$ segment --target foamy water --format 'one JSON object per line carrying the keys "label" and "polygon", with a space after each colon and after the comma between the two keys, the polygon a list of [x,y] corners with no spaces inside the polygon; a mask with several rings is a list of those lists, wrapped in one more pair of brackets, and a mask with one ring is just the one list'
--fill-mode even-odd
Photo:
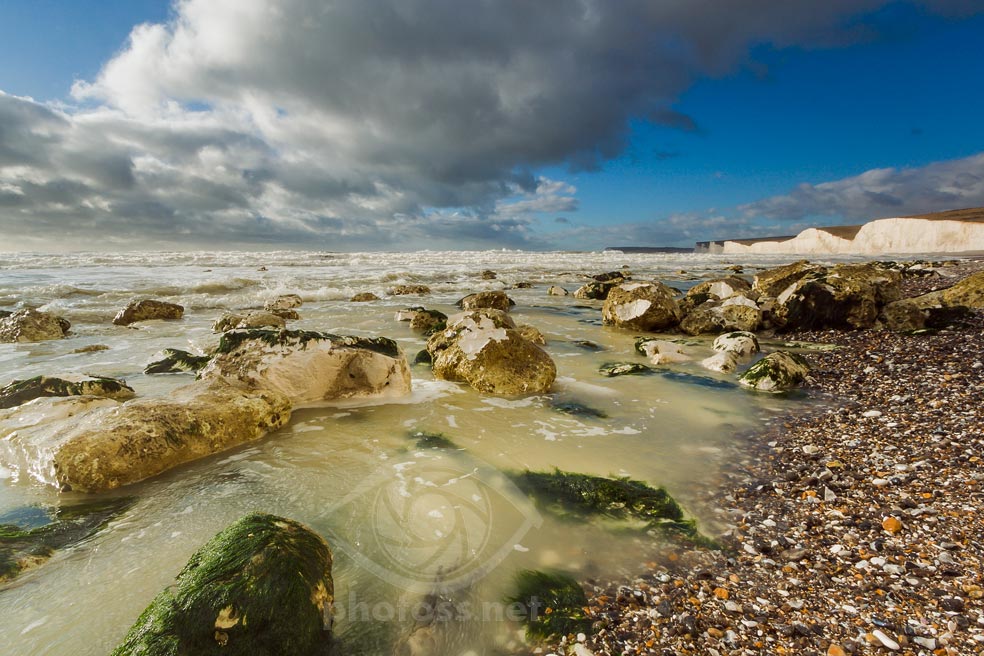
{"label": "foamy water", "polygon": [[[714,478],[739,432],[753,429],[762,416],[797,404],[711,383],[734,381],[685,363],[671,368],[682,376],[603,378],[597,368],[608,361],[644,361],[633,350],[634,333],[600,326],[600,303],[546,295],[550,284],[574,290],[591,274],[628,267],[636,279],[659,279],[682,289],[725,272],[733,258],[707,255],[625,255],[618,253],[533,253],[501,252],[354,253],[223,253],[19,255],[0,254],[0,310],[30,305],[61,314],[72,322],[72,336],[60,341],[0,346],[0,384],[32,376],[74,373],[125,378],[140,396],[158,396],[193,380],[191,375],[144,376],[142,369],[164,347],[203,351],[218,343],[210,324],[222,311],[258,308],[281,293],[297,293],[305,300],[293,328],[394,337],[411,358],[425,341],[393,318],[397,309],[419,304],[451,314],[456,300],[468,293],[530,281],[532,289],[510,289],[516,321],[540,328],[559,370],[552,394],[511,400],[487,396],[460,385],[436,380],[426,368],[413,367],[414,391],[408,398],[298,410],[284,429],[243,447],[190,464],[122,491],[139,499],[130,510],[86,542],[56,554],[52,560],[0,590],[0,654],[104,654],[111,650],[154,596],[170,583],[191,554],[223,527],[252,510],[281,514],[306,523],[325,535],[334,548],[336,595],[341,610],[336,627],[346,653],[388,654],[413,631],[413,617],[390,617],[376,604],[411,605],[436,581],[469,580],[456,602],[493,603],[502,599],[516,570],[529,567],[559,567],[586,577],[638,571],[646,556],[646,539],[600,526],[563,523],[537,512],[502,472],[555,468],[600,475],[627,476],[667,487],[710,533],[721,526],[714,511],[698,503],[700,489]],[[442,627],[437,654],[481,654],[518,647],[517,625],[487,618]],[[0,468],[0,514],[27,505],[53,505],[79,500]],[[184,320],[116,327],[110,321],[120,307],[140,296],[184,304]],[[453,450],[419,449],[411,437],[416,432],[441,433],[456,444]],[[562,401],[575,401],[605,413],[607,418],[575,418],[552,407]],[[386,297],[388,287],[408,283],[428,284],[434,293],[421,297]],[[368,290],[384,298],[372,303],[348,303],[349,296]],[[696,339],[689,347],[699,356],[710,353],[710,340]],[[765,256],[742,265],[773,266],[786,260]],[[92,344],[107,344],[109,350],[75,354],[73,350]],[[604,350],[585,350],[577,340],[596,341]],[[484,268],[498,272],[497,280],[481,280]]]}

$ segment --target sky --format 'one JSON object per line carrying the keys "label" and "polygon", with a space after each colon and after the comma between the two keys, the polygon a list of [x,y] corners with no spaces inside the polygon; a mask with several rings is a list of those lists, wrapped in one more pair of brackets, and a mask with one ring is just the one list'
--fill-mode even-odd
{"label": "sky", "polygon": [[823,0],[781,3],[769,0],[344,0],[5,0],[0,5],[0,250],[315,249],[340,251],[486,248],[592,250],[613,246],[691,246],[698,240],[793,234],[809,226],[859,223],[872,219],[984,205],[984,3],[979,0]]}

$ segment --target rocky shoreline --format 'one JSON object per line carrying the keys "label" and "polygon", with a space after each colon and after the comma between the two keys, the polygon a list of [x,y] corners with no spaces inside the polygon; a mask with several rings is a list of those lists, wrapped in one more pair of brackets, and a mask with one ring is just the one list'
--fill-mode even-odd
{"label": "rocky shoreline", "polygon": [[[984,583],[980,569],[984,556],[984,525],[977,514],[984,496],[980,454],[984,436],[980,405],[984,393],[984,317],[979,310],[936,334],[907,334],[880,330],[789,332],[783,338],[835,344],[839,349],[810,353],[813,371],[806,387],[824,402],[799,415],[771,419],[764,431],[740,443],[719,483],[708,490],[706,505],[717,510],[725,529],[721,551],[664,549],[631,580],[585,582],[594,632],[533,650],[537,654],[828,654],[968,654],[984,652]],[[934,276],[903,280],[902,297],[927,293],[952,282]],[[984,260],[963,261],[953,272],[960,277],[984,269]]]}

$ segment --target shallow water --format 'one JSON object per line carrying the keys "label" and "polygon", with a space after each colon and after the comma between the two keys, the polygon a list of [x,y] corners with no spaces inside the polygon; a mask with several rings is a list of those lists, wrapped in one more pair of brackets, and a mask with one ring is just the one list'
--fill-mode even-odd
{"label": "shallow water", "polygon": [[[440,626],[433,632],[438,654],[495,654],[518,648],[517,625],[497,619],[512,576],[521,567],[557,567],[588,577],[637,571],[647,557],[649,538],[607,526],[564,523],[537,511],[502,472],[553,468],[594,474],[626,476],[667,487],[709,534],[717,528],[712,511],[698,503],[700,488],[714,478],[738,433],[755,427],[762,416],[798,402],[751,394],[725,383],[735,380],[688,364],[671,369],[681,375],[605,378],[596,371],[605,361],[643,361],[633,350],[634,334],[600,326],[600,303],[545,295],[552,283],[574,290],[588,275],[627,266],[637,279],[657,278],[683,289],[707,277],[721,275],[732,260],[724,256],[597,253],[527,253],[505,252],[387,254],[255,253],[0,255],[0,308],[29,304],[60,313],[73,323],[73,334],[63,341],[0,346],[1,383],[41,374],[81,373],[125,378],[141,396],[158,396],[193,379],[187,374],[148,376],[140,372],[165,346],[200,351],[218,342],[209,325],[224,310],[255,308],[281,293],[299,293],[305,301],[291,327],[395,338],[411,358],[425,342],[393,317],[397,309],[417,304],[451,313],[455,300],[468,293],[529,280],[534,288],[510,290],[516,322],[538,326],[558,367],[558,381],[552,394],[516,399],[493,398],[456,384],[434,380],[427,368],[413,367],[414,393],[401,399],[297,410],[285,428],[254,443],[179,468],[121,492],[139,497],[132,508],[93,537],[0,589],[0,654],[104,654],[111,650],[154,596],[171,582],[192,552],[228,524],[252,510],[281,514],[306,523],[326,536],[335,553],[336,631],[347,653],[390,653],[413,632],[415,603],[436,585],[444,586],[459,612],[468,609],[471,619]],[[60,493],[0,468],[0,515],[25,506],[65,504],[82,496]],[[117,310],[134,297],[152,297],[184,304],[185,319],[175,322],[149,322],[122,329],[109,323]],[[434,292],[425,297],[384,297],[387,287],[405,283],[428,283]],[[441,433],[455,444],[451,449],[419,448],[414,433]],[[607,417],[576,417],[552,407],[569,400],[603,412]],[[373,291],[384,300],[354,304],[346,300],[360,291]],[[699,356],[711,353],[709,340],[697,340],[691,348]],[[104,343],[110,350],[78,354],[75,348]],[[770,266],[786,260],[764,257],[744,265]],[[574,341],[592,340],[604,350],[587,350]],[[481,280],[482,269],[496,270],[498,280]]]}

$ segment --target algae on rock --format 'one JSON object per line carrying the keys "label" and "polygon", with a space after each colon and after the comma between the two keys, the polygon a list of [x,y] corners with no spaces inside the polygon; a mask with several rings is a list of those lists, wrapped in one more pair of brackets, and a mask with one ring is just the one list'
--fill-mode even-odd
{"label": "algae on rock", "polygon": [[582,587],[568,574],[556,571],[522,570],[516,574],[514,581],[514,592],[506,599],[507,603],[519,605],[523,610],[527,638],[534,641],[547,639],[552,636],[563,637],[582,632],[589,633],[593,622],[586,614],[584,610],[589,604]]}
{"label": "algae on rock", "polygon": [[177,656],[181,654],[239,656],[271,656],[324,653],[329,639],[327,628],[333,599],[332,560],[330,549],[323,538],[298,522],[266,514],[256,513],[247,516],[225,529],[196,552],[178,575],[175,584],[161,592],[136,621],[112,656]]}

